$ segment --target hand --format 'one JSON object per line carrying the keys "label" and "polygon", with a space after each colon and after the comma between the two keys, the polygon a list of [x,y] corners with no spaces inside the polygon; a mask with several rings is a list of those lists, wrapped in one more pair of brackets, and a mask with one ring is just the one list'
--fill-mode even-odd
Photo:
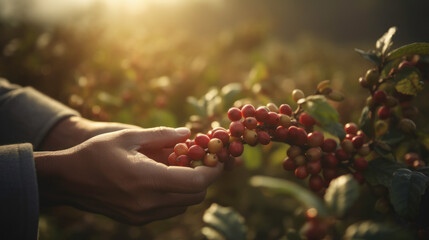
{"label": "hand", "polygon": [[42,204],[52,203],[61,204],[67,203],[85,210],[102,214],[123,222],[134,224],[143,224],[154,220],[168,218],[183,213],[189,205],[196,204],[204,199],[207,187],[216,179],[223,169],[223,164],[219,163],[216,167],[201,166],[194,169],[185,167],[168,167],[153,160],[147,155],[141,153],[136,150],[141,149],[158,157],[166,159],[172,148],[176,143],[185,141],[189,136],[189,130],[181,128],[177,129],[167,128],[156,128],[152,129],[145,129],[123,130],[96,136],[72,148],[60,151],[35,153],[35,161],[39,184],[39,193]]}

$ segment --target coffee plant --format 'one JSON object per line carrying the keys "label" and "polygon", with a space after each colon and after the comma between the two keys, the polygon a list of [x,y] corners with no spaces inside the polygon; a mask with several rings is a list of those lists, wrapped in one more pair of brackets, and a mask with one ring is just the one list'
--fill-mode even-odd
{"label": "coffee plant", "polygon": [[[368,95],[358,123],[339,124],[339,114],[330,103],[342,101],[346,96],[332,88],[329,80],[321,81],[312,94],[306,95],[299,89],[293,89],[291,98],[294,102],[295,108],[287,103],[276,104],[271,102],[261,105],[253,104],[249,101],[235,101],[225,115],[221,105],[229,101],[230,95],[236,95],[240,86],[232,85],[222,89],[222,94],[215,91],[207,94],[204,99],[187,99],[195,108],[208,113],[202,116],[192,116],[188,126],[196,134],[194,138],[176,145],[168,160],[170,165],[192,167],[203,165],[214,166],[221,162],[225,163],[225,168],[231,168],[240,158],[245,148],[259,145],[269,145],[275,142],[289,146],[284,154],[283,167],[285,171],[292,172],[296,178],[305,180],[310,191],[297,184],[284,180],[261,176],[251,178],[251,185],[291,195],[306,207],[305,220],[299,232],[294,229],[288,229],[286,239],[390,239],[429,238],[428,195],[425,190],[429,181],[429,169],[426,165],[429,155],[429,134],[421,130],[427,128],[427,123],[419,119],[419,111],[412,102],[424,88],[424,81],[429,77],[427,73],[429,49],[429,43],[414,43],[391,50],[396,27],[392,27],[376,43],[376,49],[371,51],[355,50],[374,65],[358,79],[360,86],[368,91]],[[205,213],[204,220],[208,225],[202,232],[210,239],[245,239],[244,221],[234,211],[214,206]],[[374,213],[386,215],[383,221],[377,221],[353,218],[351,211],[369,211],[360,207],[358,199],[365,198],[365,194],[375,198]]]}

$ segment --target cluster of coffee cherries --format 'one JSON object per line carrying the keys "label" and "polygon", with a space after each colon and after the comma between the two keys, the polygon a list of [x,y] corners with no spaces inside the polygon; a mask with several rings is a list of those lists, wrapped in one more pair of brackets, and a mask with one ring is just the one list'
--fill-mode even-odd
{"label": "cluster of coffee cherries", "polygon": [[258,144],[266,145],[273,141],[286,143],[290,145],[283,163],[284,170],[293,171],[295,176],[300,179],[305,179],[309,176],[309,186],[314,191],[319,191],[326,187],[330,181],[340,175],[338,168],[347,169],[351,166],[355,177],[359,182],[363,181],[362,171],[367,168],[368,163],[364,156],[368,155],[370,151],[365,135],[353,122],[345,125],[346,136],[339,145],[334,138],[325,138],[322,132],[312,130],[316,122],[310,115],[302,111],[294,113],[288,104],[283,104],[278,107],[274,103],[270,103],[265,106],[261,106],[257,108],[250,104],[246,104],[240,108],[233,107],[228,110],[228,117],[231,121],[228,130],[221,127],[214,128],[206,134],[197,134],[194,140],[189,139],[184,143],[177,144],[168,159],[169,164],[173,166],[189,166],[193,167],[201,165],[216,166],[218,162],[225,162],[232,158],[240,156],[243,152],[244,148],[243,144],[254,146]]}

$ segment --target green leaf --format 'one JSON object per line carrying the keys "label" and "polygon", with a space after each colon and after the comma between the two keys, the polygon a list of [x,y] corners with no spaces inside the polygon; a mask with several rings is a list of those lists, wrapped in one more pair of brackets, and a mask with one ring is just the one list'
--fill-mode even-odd
{"label": "green leaf", "polygon": [[423,90],[423,86],[424,86],[423,82],[421,81],[421,77],[420,73],[418,69],[414,67],[407,66],[399,70],[397,74],[395,74],[394,79],[396,83],[395,88],[398,92],[409,95],[412,95],[416,96],[419,91]]}
{"label": "green leaf", "polygon": [[258,146],[253,147],[247,146],[245,147],[242,156],[245,165],[247,169],[252,170],[258,169],[261,166],[262,162],[262,151],[260,145]]}
{"label": "green leaf", "polygon": [[328,132],[333,135],[339,139],[344,139],[344,138],[346,134],[344,130],[344,126],[337,122],[333,122],[330,124],[322,126],[322,128],[323,130]]}
{"label": "green leaf", "polygon": [[357,182],[352,175],[348,174],[349,175],[343,175],[331,181],[331,182],[327,190],[324,198],[327,206],[336,216],[343,216],[347,211],[355,202],[359,196],[359,187]]}
{"label": "green leaf", "polygon": [[319,197],[305,188],[295,183],[281,179],[263,176],[255,176],[250,179],[250,184],[255,187],[264,187],[276,192],[293,196],[295,198],[309,208],[315,208],[318,212],[319,215],[323,217],[328,216],[328,211],[324,204]]}
{"label": "green leaf", "polygon": [[223,98],[219,96],[215,96],[212,100],[208,101],[207,102],[207,116],[211,116],[220,115],[224,112],[223,109]]}
{"label": "green leaf", "polygon": [[145,121],[145,126],[150,127],[160,126],[177,127],[177,123],[176,116],[169,111],[165,110],[158,110],[154,108],[148,114],[147,120],[146,118]]}
{"label": "green leaf", "polygon": [[405,136],[404,135],[401,131],[394,129],[392,129],[386,133],[382,136],[381,141],[391,146],[393,146],[399,143],[403,140]]}
{"label": "green leaf", "polygon": [[378,65],[381,63],[381,60],[379,56],[373,51],[369,51],[367,52],[363,50],[359,49],[355,49],[355,51],[359,53],[362,57]]}
{"label": "green leaf", "polygon": [[369,165],[366,171],[363,172],[365,179],[372,185],[376,185],[380,184],[387,187],[390,187],[392,182],[393,174],[397,169],[404,167],[404,165],[387,159],[382,158],[378,158],[371,161],[369,161]]}
{"label": "green leaf", "polygon": [[368,106],[365,106],[362,110],[361,115],[359,121],[359,125],[363,132],[370,138],[372,137],[371,122],[370,117],[369,119],[370,110]]}
{"label": "green leaf", "polygon": [[257,64],[253,66],[253,67],[249,73],[246,83],[248,87],[252,87],[255,84],[260,82],[268,77],[268,70],[265,64],[261,63],[257,63]]}
{"label": "green leaf", "polygon": [[429,178],[422,173],[414,171],[404,168],[400,168],[394,172],[393,177],[392,184],[390,190],[390,199],[393,206],[397,214],[401,216],[409,219],[415,217],[419,212],[421,197],[424,193],[426,188],[426,185],[429,180]]}
{"label": "green leaf", "polygon": [[343,238],[345,240],[396,240],[409,239],[413,238],[406,232],[400,228],[386,224],[382,223],[377,223],[370,221],[363,221],[365,222],[356,223],[349,226],[346,230],[345,234]]}
{"label": "green leaf", "polygon": [[[215,203],[213,203],[205,212],[203,216],[203,221],[211,228],[219,233],[224,236],[224,239],[229,240],[246,240],[246,228],[244,224],[244,220],[242,216],[237,212],[233,209],[229,207],[223,207]],[[220,239],[217,233],[206,229],[201,232],[209,239]]]}
{"label": "green leaf", "polygon": [[404,56],[417,54],[420,55],[429,55],[429,43],[411,43],[413,44],[406,45],[396,49],[390,52],[387,56],[386,61],[391,61],[395,59],[400,58]]}
{"label": "green leaf", "polygon": [[192,107],[195,113],[200,116],[206,116],[207,112],[206,113],[206,109],[204,105],[204,100],[199,100],[196,98],[192,96],[188,97],[187,96],[187,101]]}
{"label": "green leaf", "polygon": [[383,56],[392,45],[393,44],[392,39],[393,36],[396,32],[397,28],[395,27],[391,27],[378,41],[377,39],[376,46],[377,50],[379,50]]}
{"label": "green leaf", "polygon": [[224,102],[224,106],[227,107],[232,106],[235,101],[239,99],[242,92],[242,85],[239,83],[230,83],[221,88],[221,94],[223,98]]}
{"label": "green leaf", "polygon": [[320,123],[322,128],[326,129],[328,131],[337,136],[342,134],[342,133],[335,124],[339,122],[339,115],[336,109],[329,104],[325,96],[321,95],[311,95],[306,98],[304,103],[302,104],[303,110]]}

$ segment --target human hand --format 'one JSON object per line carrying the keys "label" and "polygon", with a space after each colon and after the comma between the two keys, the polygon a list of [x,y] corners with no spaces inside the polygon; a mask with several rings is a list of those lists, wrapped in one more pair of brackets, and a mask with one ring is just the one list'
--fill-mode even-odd
{"label": "human hand", "polygon": [[[123,130],[96,136],[72,148],[60,151],[35,153],[35,160],[39,184],[39,192],[42,204],[51,203],[62,204],[66,203],[88,211],[99,213],[120,221],[135,224],[143,224],[154,220],[168,218],[183,213],[189,205],[197,204],[203,200],[205,196],[206,188],[216,179],[223,169],[223,164],[219,163],[216,167],[210,167],[202,166],[194,168],[180,167],[168,167],[155,161],[149,155],[154,154],[157,158],[166,160],[172,146],[189,138],[189,130],[184,129],[160,128],[140,129]],[[148,152],[148,154],[142,154],[138,149]]]}

